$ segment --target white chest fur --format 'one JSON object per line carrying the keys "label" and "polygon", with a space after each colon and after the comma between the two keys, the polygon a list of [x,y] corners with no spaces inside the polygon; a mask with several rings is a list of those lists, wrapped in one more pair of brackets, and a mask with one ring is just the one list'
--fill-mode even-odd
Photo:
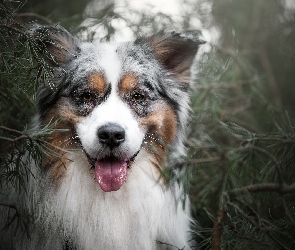
{"label": "white chest fur", "polygon": [[[105,193],[101,190],[83,157],[75,155],[67,168],[66,175],[58,190],[52,190],[46,193],[46,184],[40,189],[36,189],[36,184],[31,186],[34,194],[29,197],[35,197],[35,201],[41,209],[39,213],[41,218],[36,222],[42,225],[44,233],[44,240],[40,235],[39,228],[32,236],[28,248],[33,249],[40,249],[41,245],[45,249],[57,249],[61,247],[67,237],[72,244],[79,249],[91,250],[98,249],[169,249],[169,245],[182,249],[185,245],[188,250],[190,223],[189,211],[183,210],[183,204],[180,199],[182,192],[177,184],[168,188],[160,184],[155,169],[151,164],[147,154],[141,152],[138,156],[135,163],[128,174],[126,183],[118,191]],[[37,213],[35,205],[32,212]]]}

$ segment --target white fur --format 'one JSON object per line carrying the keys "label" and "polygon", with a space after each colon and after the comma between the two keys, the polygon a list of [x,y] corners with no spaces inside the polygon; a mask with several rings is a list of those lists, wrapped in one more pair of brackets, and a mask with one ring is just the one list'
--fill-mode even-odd
{"label": "white fur", "polygon": [[77,124],[77,132],[86,152],[94,158],[100,157],[103,153],[103,145],[100,144],[97,135],[97,130],[102,126],[108,123],[114,123],[120,125],[125,131],[125,141],[121,147],[125,150],[121,150],[126,154],[125,157],[130,158],[139,150],[143,140],[144,136],[144,131],[141,130],[138,123],[127,106],[127,105],[122,102],[117,95],[116,91],[112,89],[112,92],[106,102],[98,106],[92,111],[90,115],[85,118],[81,122]]}
{"label": "white fur", "polygon": [[118,84],[121,74],[121,70],[122,66],[120,61],[116,52],[117,47],[115,45],[103,44],[99,44],[99,55],[96,61],[99,65],[96,70],[98,69],[103,72],[106,82],[111,84],[111,92],[106,101],[96,107],[88,116],[76,125],[78,135],[86,152],[93,158],[101,157],[103,153],[103,145],[100,144],[97,136],[97,131],[100,127],[109,123],[114,123],[121,126],[125,131],[126,138],[124,143],[120,146],[121,150],[120,154],[124,153],[127,160],[131,157],[139,150],[143,140],[145,132],[141,130],[137,121],[132,114],[130,108],[118,97]]}
{"label": "white fur", "polygon": [[[184,209],[180,198],[182,191],[177,183],[173,187],[167,188],[158,182],[158,174],[150,163],[151,158],[145,151],[141,151],[137,157],[136,161],[128,175],[127,180],[119,191],[104,193],[93,179],[93,175],[87,166],[86,157],[80,153],[72,154],[72,162],[68,168],[65,178],[58,190],[50,187],[37,170],[34,174],[38,177],[32,181],[28,197],[29,201],[36,200],[31,212],[47,215],[35,221],[36,229],[36,237],[27,242],[21,242],[21,249],[61,249],[64,235],[60,235],[60,225],[64,226],[65,234],[74,240],[78,249],[90,250],[99,249],[184,249],[189,249],[188,243],[189,239],[190,221],[187,203]],[[45,230],[44,236],[40,238],[40,229]],[[156,241],[169,244],[160,244]],[[40,189],[35,189],[38,184]],[[40,193],[42,189],[45,193]]]}

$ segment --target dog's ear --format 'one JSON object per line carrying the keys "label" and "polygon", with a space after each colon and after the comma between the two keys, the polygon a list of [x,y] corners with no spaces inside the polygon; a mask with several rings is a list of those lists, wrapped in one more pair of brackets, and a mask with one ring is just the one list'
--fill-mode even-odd
{"label": "dog's ear", "polygon": [[67,31],[63,27],[56,25],[58,26],[38,26],[30,27],[29,30],[30,34],[34,37],[35,41],[40,45],[42,49],[45,49],[45,56],[48,62],[53,66],[62,65],[66,64],[74,58],[78,56],[80,50],[78,46],[78,41]]}
{"label": "dog's ear", "polygon": [[205,43],[202,36],[200,31],[196,30],[188,31],[181,33],[176,32],[172,32],[166,33],[162,31],[146,39],[148,43],[151,46],[157,58],[162,65],[167,69],[172,71],[179,80],[184,83],[189,83],[190,79],[190,69],[197,52],[200,45]]}

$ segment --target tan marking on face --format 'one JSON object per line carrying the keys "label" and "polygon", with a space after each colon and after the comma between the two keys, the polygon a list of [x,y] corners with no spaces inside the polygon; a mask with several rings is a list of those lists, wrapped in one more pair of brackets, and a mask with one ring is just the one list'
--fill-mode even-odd
{"label": "tan marking on face", "polygon": [[67,98],[63,98],[59,100],[56,106],[57,107],[52,110],[53,112],[57,112],[57,114],[60,120],[68,122],[74,125],[81,121],[83,118],[75,113],[73,110],[72,105]]}
{"label": "tan marking on face", "polygon": [[131,73],[128,74],[124,75],[121,80],[120,83],[120,87],[123,92],[127,93],[131,91],[135,88],[138,83],[138,77]]}
{"label": "tan marking on face", "polygon": [[60,131],[54,132],[46,136],[45,139],[48,143],[47,147],[50,153],[44,157],[43,165],[43,169],[48,172],[48,174],[51,180],[55,185],[59,184],[66,171],[67,166],[70,162],[69,157],[69,152],[77,148],[76,142],[73,140],[74,136],[72,130],[67,123],[59,122],[55,128],[56,129],[62,129],[65,131]]}
{"label": "tan marking on face", "polygon": [[151,132],[156,134],[163,139],[163,140],[166,144],[170,144],[174,141],[176,133],[177,124],[177,120],[175,114],[173,110],[167,103],[163,101],[160,101],[152,107],[150,108],[154,111],[146,117],[142,118],[140,124]]}
{"label": "tan marking on face", "polygon": [[[51,109],[48,113],[45,120],[45,124],[46,123],[52,122],[51,123],[58,121],[62,124],[67,123],[74,125],[81,121],[82,117],[76,114],[73,110],[72,105],[67,98],[61,98]],[[59,126],[60,128],[60,125],[56,125]]]}
{"label": "tan marking on face", "polygon": [[164,166],[169,148],[169,145],[174,142],[176,136],[177,124],[177,120],[173,110],[168,104],[163,101],[159,101],[152,109],[154,110],[149,116],[142,118],[140,122],[144,129],[148,131],[148,135],[146,139],[146,145],[147,149],[152,153],[157,161],[158,166]]}
{"label": "tan marking on face", "polygon": [[70,107],[70,103],[65,99],[60,99],[48,113],[45,120],[45,124],[52,123],[50,124],[56,123],[54,129],[58,130],[45,136],[44,140],[48,143],[47,145],[49,153],[44,156],[43,164],[43,169],[48,172],[49,177],[52,182],[57,186],[60,184],[61,180],[65,174],[67,166],[71,161],[69,159],[69,151],[80,149],[80,145],[75,136],[75,124],[81,120],[82,118],[71,111]]}
{"label": "tan marking on face", "polygon": [[89,76],[89,87],[96,90],[96,91],[100,93],[104,93],[106,89],[107,85],[105,79],[102,75],[97,73],[94,73]]}

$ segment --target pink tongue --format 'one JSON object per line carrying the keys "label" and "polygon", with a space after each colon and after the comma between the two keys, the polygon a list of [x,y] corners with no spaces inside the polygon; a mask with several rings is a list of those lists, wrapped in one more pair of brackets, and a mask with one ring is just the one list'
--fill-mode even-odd
{"label": "pink tongue", "polygon": [[106,192],[115,191],[119,190],[121,186],[122,186],[126,179],[127,171],[127,163],[125,162],[95,162],[95,175],[96,179],[100,186],[102,190]]}

